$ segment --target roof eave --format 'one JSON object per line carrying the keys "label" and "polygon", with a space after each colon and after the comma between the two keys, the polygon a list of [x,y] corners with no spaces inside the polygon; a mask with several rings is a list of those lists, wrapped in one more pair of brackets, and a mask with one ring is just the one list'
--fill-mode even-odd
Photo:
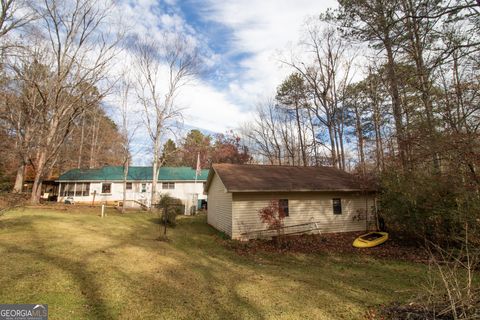
{"label": "roof eave", "polygon": [[372,189],[292,189],[286,190],[288,189],[281,190],[283,189],[267,190],[269,189],[256,190],[252,189],[250,190],[244,189],[246,190],[232,189],[227,189],[227,192],[232,193],[261,193],[282,192],[376,192],[376,190]]}

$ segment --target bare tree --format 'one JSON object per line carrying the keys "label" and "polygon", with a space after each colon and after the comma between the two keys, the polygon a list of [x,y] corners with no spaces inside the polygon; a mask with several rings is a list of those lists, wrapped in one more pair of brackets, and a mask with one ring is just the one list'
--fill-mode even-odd
{"label": "bare tree", "polygon": [[298,140],[300,144],[300,152],[303,166],[308,166],[305,134],[303,132],[302,127],[304,126],[303,121],[303,114],[308,107],[307,96],[307,88],[305,85],[303,77],[297,73],[293,73],[286,79],[282,83],[277,89],[276,99],[280,103],[280,107],[285,107],[288,115],[290,110],[293,110],[297,128]]}
{"label": "bare tree", "polygon": [[123,170],[123,190],[122,213],[125,213],[125,206],[127,198],[126,194],[127,192],[127,182],[131,157],[131,146],[135,133],[138,128],[137,124],[132,122],[130,118],[132,111],[129,105],[130,90],[132,85],[130,81],[129,82],[128,69],[123,75],[119,90],[121,102],[120,100],[121,125],[122,145],[122,154],[121,154]]}
{"label": "bare tree", "polygon": [[341,105],[341,95],[344,91],[350,80],[351,59],[346,59],[346,52],[348,48],[348,44],[343,40],[335,29],[330,27],[324,28],[316,20],[312,20],[307,24],[306,33],[306,37],[302,44],[302,46],[309,55],[310,60],[296,59],[292,56],[290,60],[282,59],[283,63],[290,66],[304,78],[306,83],[312,92],[313,98],[310,107],[319,122],[327,128],[329,140],[329,147],[331,155],[331,164],[345,170],[345,159],[343,143],[343,117]]}
{"label": "bare tree", "polygon": [[35,18],[35,14],[31,9],[29,1],[23,0],[0,0],[0,39],[4,38],[6,34],[13,30],[21,27],[25,25]]}
{"label": "bare tree", "polygon": [[[38,121],[34,134],[38,137],[31,163],[35,171],[31,202],[39,202],[42,181],[56,162],[59,151],[65,140],[71,132],[73,125],[83,111],[97,105],[108,92],[107,80],[107,70],[117,51],[117,44],[120,38],[119,34],[109,33],[108,4],[90,0],[63,1],[46,0],[35,9],[40,17],[37,33],[28,37],[29,44],[23,48],[12,63],[12,68],[17,78],[35,89],[35,95],[30,99],[25,99],[24,103],[34,110],[35,115],[29,115]],[[39,70],[46,74],[43,76],[28,77],[25,66],[37,65]]]}
{"label": "bare tree", "polygon": [[152,178],[151,201],[152,205],[158,202],[157,184],[161,163],[161,148],[165,135],[175,126],[175,122],[182,119],[182,110],[178,105],[175,100],[181,88],[187,84],[198,71],[198,56],[195,48],[190,45],[185,37],[178,35],[164,34],[160,42],[144,40],[138,43],[135,50],[136,58],[135,64],[136,72],[135,88],[138,101],[143,107],[144,123],[152,143],[153,152],[152,167]]}

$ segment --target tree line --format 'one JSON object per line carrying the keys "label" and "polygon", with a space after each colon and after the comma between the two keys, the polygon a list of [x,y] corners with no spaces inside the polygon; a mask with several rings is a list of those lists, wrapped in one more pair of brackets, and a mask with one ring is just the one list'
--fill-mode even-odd
{"label": "tree line", "polygon": [[217,134],[211,135],[202,133],[199,129],[193,129],[187,133],[184,139],[181,140],[179,146],[171,139],[167,140],[162,149],[162,165],[167,166],[188,166],[196,169],[198,160],[201,168],[206,169],[210,168],[213,163],[225,163],[242,164],[249,163],[252,159],[248,147],[243,144],[240,137],[232,131],[222,134]]}
{"label": "tree line", "polygon": [[[145,37],[127,32],[124,25],[115,19],[115,6],[111,1],[77,0],[47,0],[36,2],[17,0],[1,0],[0,23],[0,127],[1,147],[0,182],[3,188],[21,193],[26,180],[34,181],[30,201],[36,203],[40,200],[42,182],[72,168],[92,168],[104,165],[123,165],[126,180],[132,157],[132,144],[139,128],[145,130],[151,146],[153,186],[152,191],[152,204],[157,202],[156,180],[162,165],[189,165],[195,168],[196,154],[201,153],[203,168],[213,161],[244,162],[249,160],[248,150],[240,146],[238,138],[231,135],[204,136],[198,131],[192,131],[178,149],[170,139],[162,151],[162,145],[170,136],[174,136],[183,119],[183,109],[175,102],[182,89],[201,72],[201,60],[196,46],[186,34],[181,34],[174,30],[166,30],[159,36]],[[106,108],[106,97],[117,97],[113,107]],[[119,115],[117,123],[111,120],[109,113]],[[204,143],[195,140],[201,135]],[[15,176],[12,187],[11,176]]]}
{"label": "tree line", "polygon": [[92,167],[104,162],[115,162],[114,157],[122,138],[118,133],[117,127],[107,116],[100,103],[113,88],[107,76],[107,71],[117,53],[121,35],[115,30],[107,13],[111,7],[109,3],[84,0],[72,1],[49,0],[40,2],[2,0],[0,19],[1,62],[0,67],[0,127],[4,138],[2,143],[12,148],[3,150],[2,159],[10,159],[11,163],[2,162],[3,171],[15,165],[17,171],[14,191],[21,192],[26,172],[33,180],[32,202],[39,202],[42,181],[64,169],[74,167]]}
{"label": "tree line", "polygon": [[242,134],[258,161],[282,165],[327,165],[355,173],[364,178],[375,178],[380,192],[384,214],[388,218],[390,225],[407,233],[450,239],[462,231],[465,223],[477,225],[479,198],[479,183],[480,75],[480,7],[476,1],[386,0],[341,0],[337,9],[328,11],[307,20],[300,43],[287,55],[279,60],[293,72],[278,87],[274,98],[258,103],[255,119],[243,127]]}

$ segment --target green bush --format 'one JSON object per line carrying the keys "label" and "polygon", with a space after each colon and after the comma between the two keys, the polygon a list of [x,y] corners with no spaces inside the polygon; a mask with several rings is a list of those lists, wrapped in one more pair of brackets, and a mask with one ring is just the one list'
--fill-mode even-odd
{"label": "green bush", "polygon": [[184,206],[181,200],[177,198],[172,197],[168,195],[162,195],[159,202],[156,207],[161,213],[161,223],[164,224],[165,222],[170,226],[176,226],[176,216],[184,213]]}
{"label": "green bush", "polygon": [[[472,189],[465,185],[460,179],[453,175],[433,173],[421,170],[414,172],[408,172],[408,174],[400,174],[396,172],[385,173],[382,178],[380,195],[381,203],[381,211],[386,223],[387,227],[398,235],[412,238],[421,239],[425,238],[439,243],[455,241],[463,236],[465,225],[474,226],[480,217],[480,196]],[[473,231],[477,233],[478,229]]]}

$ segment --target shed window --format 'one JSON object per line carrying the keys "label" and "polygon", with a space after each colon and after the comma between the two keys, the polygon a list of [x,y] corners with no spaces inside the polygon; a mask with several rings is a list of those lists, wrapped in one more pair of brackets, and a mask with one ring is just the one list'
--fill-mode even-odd
{"label": "shed window", "polygon": [[332,201],[333,209],[333,213],[339,215],[337,214],[342,214],[341,198],[333,198]]}
{"label": "shed window", "polygon": [[141,186],[141,191],[142,193],[146,193],[147,189],[146,191],[147,186],[146,188],[146,183],[142,183]]}
{"label": "shed window", "polygon": [[279,211],[284,213],[285,217],[289,216],[289,210],[288,199],[281,199],[278,201]]}
{"label": "shed window", "polygon": [[162,185],[162,189],[175,189],[175,183],[173,182],[163,182]]}
{"label": "shed window", "polygon": [[102,193],[111,193],[111,183],[102,183]]}
{"label": "shed window", "polygon": [[127,182],[126,185],[126,190],[132,190],[132,183],[131,182]]}

